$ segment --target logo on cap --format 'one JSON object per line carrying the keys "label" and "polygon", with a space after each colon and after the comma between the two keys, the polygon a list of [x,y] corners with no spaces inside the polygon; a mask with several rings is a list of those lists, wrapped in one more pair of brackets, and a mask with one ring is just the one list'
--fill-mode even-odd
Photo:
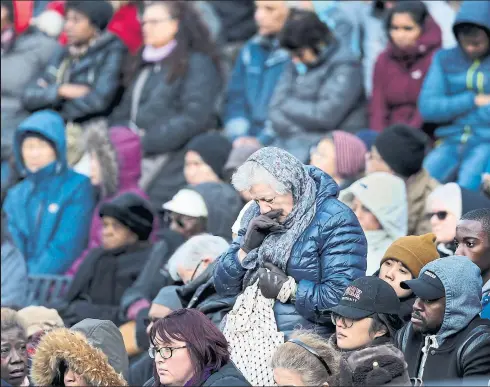
{"label": "logo on cap", "polygon": [[434,279],[438,278],[437,277],[434,273],[429,271],[426,271],[423,273],[429,276]]}
{"label": "logo on cap", "polygon": [[342,299],[343,299],[355,302],[359,301],[362,293],[362,290],[354,286],[349,286],[345,291],[343,296]]}

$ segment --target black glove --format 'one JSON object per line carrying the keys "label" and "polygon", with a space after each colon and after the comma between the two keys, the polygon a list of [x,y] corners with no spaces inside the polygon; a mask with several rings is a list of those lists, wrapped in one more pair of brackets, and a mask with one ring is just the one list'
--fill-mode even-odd
{"label": "black glove", "polygon": [[[281,289],[284,284],[288,280],[288,276],[280,269],[276,266],[271,263],[265,263],[263,268],[258,269],[259,283],[259,287],[263,296],[269,299],[276,299]],[[266,270],[269,269],[270,271]]]}
{"label": "black glove", "polygon": [[252,250],[259,247],[269,233],[282,230],[283,226],[278,223],[276,219],[279,217],[283,210],[274,210],[276,211],[271,211],[266,214],[258,216],[251,220],[249,224],[241,246],[241,249],[248,254]]}

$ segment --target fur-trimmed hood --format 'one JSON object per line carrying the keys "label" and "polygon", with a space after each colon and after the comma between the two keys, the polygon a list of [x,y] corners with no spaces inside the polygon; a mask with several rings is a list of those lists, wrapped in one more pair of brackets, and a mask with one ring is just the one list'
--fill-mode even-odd
{"label": "fur-trimmed hood", "polygon": [[[58,375],[61,362],[65,361],[74,372],[84,377],[89,386],[123,386],[128,385],[122,374],[117,372],[111,364],[111,352],[106,349],[110,347],[120,347],[124,354],[119,354],[126,357],[127,366],[127,358],[122,337],[119,332],[119,343],[108,343],[106,339],[105,345],[99,347],[96,340],[76,329],[59,328],[44,335],[37,348],[36,354],[33,359],[31,370],[31,377],[35,386],[52,386]],[[110,323],[117,330],[114,324],[107,321],[98,321],[98,325],[93,325],[92,333],[99,329],[99,333],[106,334],[100,327],[104,324]]]}
{"label": "fur-trimmed hood", "polygon": [[138,188],[138,183],[141,176],[141,145],[139,136],[127,127],[115,127],[108,129],[107,124],[105,120],[96,120],[88,124],[86,129],[85,148],[88,153],[95,152],[102,168],[102,181],[101,190],[102,198],[106,198],[114,196],[118,192],[130,190]]}

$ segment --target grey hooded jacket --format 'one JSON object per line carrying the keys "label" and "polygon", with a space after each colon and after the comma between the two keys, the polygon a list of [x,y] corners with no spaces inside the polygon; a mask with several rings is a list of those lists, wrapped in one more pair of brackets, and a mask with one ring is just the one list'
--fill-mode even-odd
{"label": "grey hooded jacket", "polygon": [[490,374],[490,320],[480,319],[481,303],[482,281],[479,268],[466,257],[458,256],[453,256],[432,261],[423,268],[419,276],[429,269],[440,278],[446,291],[446,302],[444,318],[440,330],[434,335],[424,335],[414,330],[411,322],[400,330],[396,336],[395,345],[404,353],[408,366],[410,377],[422,379],[425,384],[441,380],[456,380],[458,384],[463,379],[472,378]]}

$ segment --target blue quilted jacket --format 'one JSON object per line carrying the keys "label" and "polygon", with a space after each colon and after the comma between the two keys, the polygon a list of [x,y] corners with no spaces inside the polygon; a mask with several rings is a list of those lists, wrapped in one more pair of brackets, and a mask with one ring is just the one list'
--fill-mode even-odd
{"label": "blue quilted jacket", "polygon": [[[293,246],[286,270],[287,275],[292,276],[298,284],[295,304],[275,302],[274,310],[278,329],[287,335],[296,328],[312,329],[316,324],[318,333],[333,332],[334,328],[330,321],[330,315],[324,311],[337,304],[347,285],[357,278],[365,275],[366,267],[367,241],[355,215],[351,210],[337,199],[338,187],[331,177],[314,167],[306,167],[310,175],[315,181],[317,189],[316,213],[311,223]],[[237,253],[240,248],[240,242],[238,237],[218,260],[214,275],[215,286],[218,293],[223,296],[239,295],[242,289],[242,281],[246,271],[237,259]]]}

